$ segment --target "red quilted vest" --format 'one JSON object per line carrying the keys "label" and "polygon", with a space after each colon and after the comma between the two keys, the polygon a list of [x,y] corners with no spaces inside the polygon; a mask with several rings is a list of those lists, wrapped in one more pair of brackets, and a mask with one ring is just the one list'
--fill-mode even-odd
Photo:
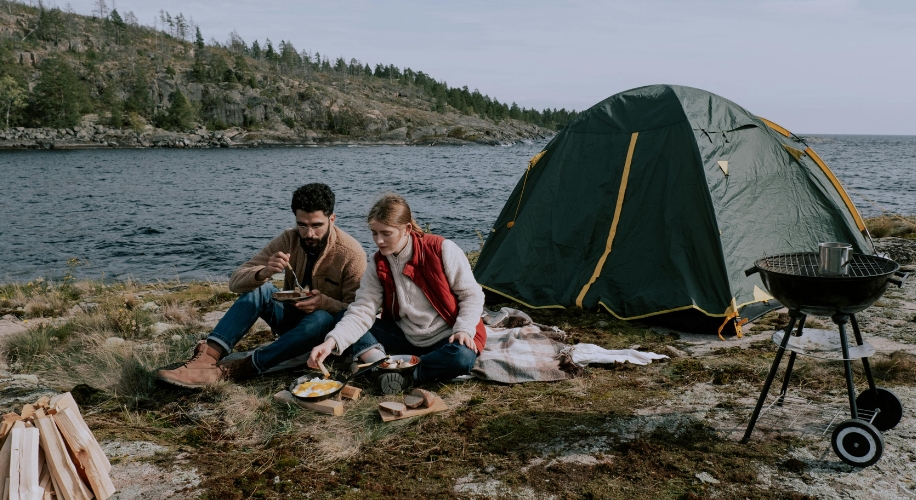
{"label": "red quilted vest", "polygon": [[[413,256],[410,262],[406,263],[403,273],[420,288],[438,314],[450,325],[455,325],[459,310],[458,299],[451,289],[446,277],[442,261],[442,243],[445,239],[439,235],[425,234],[422,238],[412,235]],[[399,308],[392,271],[387,259],[378,252],[373,256],[376,266],[377,274],[383,286],[384,294],[383,301],[382,318],[396,321],[400,319]],[[474,341],[479,351],[483,351],[486,341],[486,330],[482,318],[477,324]]]}

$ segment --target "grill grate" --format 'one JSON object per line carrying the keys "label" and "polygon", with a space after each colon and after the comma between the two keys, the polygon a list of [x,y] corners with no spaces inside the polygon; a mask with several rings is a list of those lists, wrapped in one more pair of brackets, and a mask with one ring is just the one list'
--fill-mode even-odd
{"label": "grill grate", "polygon": [[765,257],[756,262],[757,267],[770,272],[799,276],[827,278],[876,277],[894,272],[898,267],[894,261],[870,255],[854,254],[848,266],[848,273],[844,275],[828,275],[819,273],[819,253],[793,253],[791,254],[783,254]]}

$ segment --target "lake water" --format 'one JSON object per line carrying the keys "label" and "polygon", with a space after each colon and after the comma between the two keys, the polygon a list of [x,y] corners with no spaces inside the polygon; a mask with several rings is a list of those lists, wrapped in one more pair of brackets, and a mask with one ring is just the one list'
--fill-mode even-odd
{"label": "lake water", "polygon": [[[289,203],[293,188],[317,180],[331,185],[337,196],[338,225],[358,239],[368,251],[374,249],[363,218],[374,199],[385,190],[399,192],[410,202],[418,222],[455,241],[466,250],[479,249],[478,231],[485,236],[531,158],[546,142],[510,146],[415,147],[391,146],[259,149],[31,151],[0,153],[0,281],[27,281],[40,276],[59,277],[67,270],[66,261],[74,256],[87,263],[77,273],[83,277],[150,280],[179,278],[222,280],[283,229],[294,225]],[[882,208],[898,213],[916,213],[916,136],[806,136],[808,142],[843,180],[864,216],[880,215]]]}

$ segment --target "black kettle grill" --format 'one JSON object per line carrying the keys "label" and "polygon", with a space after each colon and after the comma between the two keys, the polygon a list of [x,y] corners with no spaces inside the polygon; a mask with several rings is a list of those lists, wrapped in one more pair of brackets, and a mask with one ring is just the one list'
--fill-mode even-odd
{"label": "black kettle grill", "polygon": [[[847,274],[821,274],[818,253],[792,253],[765,257],[756,261],[754,267],[745,271],[747,277],[759,272],[763,283],[772,296],[789,309],[790,321],[784,332],[777,332],[773,337],[779,348],[742,441],[748,443],[785,351],[791,351],[777,405],[785,399],[791,373],[797,353],[805,354],[805,349],[800,347],[807,315],[829,316],[839,329],[839,343],[844,366],[851,418],[840,423],[834,427],[831,440],[834,451],[844,463],[860,467],[870,466],[880,459],[884,446],[881,431],[889,430],[898,424],[902,416],[902,406],[898,398],[889,390],[876,387],[867,356],[875,351],[864,341],[854,314],[869,307],[880,298],[891,284],[902,287],[909,274],[899,270],[900,266],[894,261],[876,256],[856,254],[849,260]],[[852,374],[851,361],[858,358],[862,360],[869,388],[856,397]],[[849,345],[846,330],[846,323],[851,323],[856,343],[855,347]],[[797,333],[791,333],[797,322]]]}

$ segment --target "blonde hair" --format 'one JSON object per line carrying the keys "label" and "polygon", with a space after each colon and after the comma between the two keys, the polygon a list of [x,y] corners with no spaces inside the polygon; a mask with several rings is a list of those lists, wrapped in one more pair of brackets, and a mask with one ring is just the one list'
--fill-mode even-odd
{"label": "blonde hair", "polygon": [[394,227],[406,225],[410,231],[416,233],[419,237],[423,237],[423,232],[416,220],[414,220],[410,207],[402,197],[393,193],[388,193],[383,195],[377,200],[368,213],[367,220],[368,223],[375,221]]}

